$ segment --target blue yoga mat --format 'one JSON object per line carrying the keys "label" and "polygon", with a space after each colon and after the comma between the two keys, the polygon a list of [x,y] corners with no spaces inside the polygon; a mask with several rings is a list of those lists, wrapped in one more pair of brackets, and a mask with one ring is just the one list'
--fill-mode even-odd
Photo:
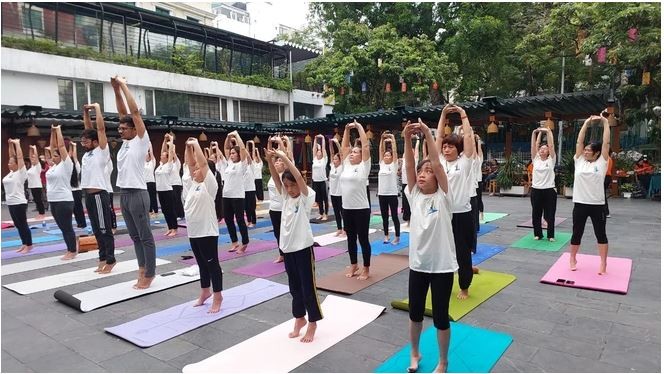
{"label": "blue yoga mat", "polygon": [[272,241],[276,240],[274,234],[274,232],[264,232],[260,233],[252,233],[250,236],[251,239],[254,239],[268,241]]}
{"label": "blue yoga mat", "polygon": [[396,245],[391,244],[391,241],[385,244],[382,239],[374,241],[370,243],[372,252],[372,255],[376,256],[382,253],[390,253],[408,247],[409,243],[409,233],[402,232],[400,236],[400,243]]}
{"label": "blue yoga mat", "polygon": [[[459,323],[451,322],[451,338],[448,359],[448,372],[463,372],[488,373],[501,357],[513,340],[510,335]],[[418,372],[432,372],[437,365],[439,359],[436,328],[432,326],[423,332],[420,341],[420,354],[422,358],[419,364]],[[374,371],[378,373],[405,373],[407,368],[410,364],[410,354],[411,344],[409,344],[392,356]]]}
{"label": "blue yoga mat", "polygon": [[[62,235],[62,231],[59,229],[53,229],[49,230],[46,230],[42,231],[46,234],[53,235]],[[88,230],[87,228],[80,228],[74,227],[74,232],[77,234],[86,234]]]}
{"label": "blue yoga mat", "polygon": [[[46,236],[33,236],[32,239],[33,244],[38,244],[48,242],[63,240],[62,236],[54,236],[48,235]],[[18,246],[22,245],[21,239],[12,240],[2,241],[1,245],[3,248],[8,247]]]}
{"label": "blue yoga mat", "polygon": [[499,227],[492,225],[486,224],[482,224],[480,225],[480,229],[477,233],[477,236],[480,236],[491,232],[497,229]]}
{"label": "blue yoga mat", "polygon": [[188,241],[181,243],[165,246],[158,246],[156,250],[156,256],[159,257],[171,255],[180,253],[188,251],[191,251],[191,246]]}
{"label": "blue yoga mat", "polygon": [[499,253],[505,250],[508,247],[502,246],[483,243],[477,243],[476,253],[472,255],[472,264],[477,265]]}
{"label": "blue yoga mat", "polygon": [[[264,220],[258,220],[254,228],[249,228],[249,232],[250,231],[254,229],[267,227],[271,227],[271,221],[268,219]],[[225,224],[219,228],[219,233],[223,235],[228,234],[228,229],[226,225]],[[236,224],[236,230],[239,236],[239,229]]]}

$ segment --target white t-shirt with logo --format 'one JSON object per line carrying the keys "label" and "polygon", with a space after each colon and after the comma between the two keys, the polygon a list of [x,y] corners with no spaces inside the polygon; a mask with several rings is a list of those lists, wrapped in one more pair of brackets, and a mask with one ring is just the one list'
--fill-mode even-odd
{"label": "white t-shirt with logo", "polygon": [[542,160],[539,154],[532,160],[533,166],[532,184],[531,187],[535,189],[544,189],[555,188],[555,169],[556,159],[551,154],[546,160]]}
{"label": "white t-shirt with logo", "polygon": [[233,161],[226,162],[227,166],[224,170],[223,177],[224,182],[223,195],[224,198],[245,198],[244,180],[244,176],[247,166],[246,162],[239,161],[234,163]]}
{"label": "white t-shirt with logo", "polygon": [[[113,193],[113,186],[111,182],[111,175],[114,169],[112,161],[109,156],[109,158],[104,168],[105,178],[105,183],[106,185],[105,190],[110,193]],[[117,179],[116,182],[117,184]]]}
{"label": "white t-shirt with logo", "polygon": [[144,173],[144,168],[145,158],[150,147],[150,139],[146,130],[142,138],[137,135],[130,140],[123,140],[123,143],[117,155],[117,166],[118,170],[116,183],[119,188],[147,189]]}
{"label": "white t-shirt with logo", "polygon": [[311,226],[309,220],[309,214],[314,203],[316,194],[310,187],[307,187],[308,195],[300,194],[296,199],[289,196],[285,189],[282,190],[282,198],[284,202],[282,209],[280,231],[280,249],[285,253],[291,253],[313,246],[314,241]]}
{"label": "white t-shirt with logo", "polygon": [[146,183],[151,183],[156,182],[155,179],[155,160],[153,157],[150,161],[146,161],[144,164],[144,176]]}
{"label": "white t-shirt with logo", "polygon": [[155,170],[154,175],[155,173],[156,191],[172,191],[173,189],[170,180],[170,176],[172,172],[173,167],[173,163],[174,162],[170,161],[165,163],[160,162],[160,164]]}
{"label": "white t-shirt with logo", "polygon": [[472,171],[472,161],[463,153],[457,160],[450,162],[446,161],[442,153],[439,158],[448,179],[449,194],[452,201],[452,213],[462,213],[471,211],[470,199],[471,191],[473,184],[474,174]]}
{"label": "white t-shirt with logo", "polygon": [[203,182],[199,183],[192,179],[183,184],[183,191],[185,218],[187,222],[187,232],[189,238],[197,238],[213,236],[219,236],[219,231],[215,208],[215,197],[217,192],[218,186],[216,179],[209,168]]}
{"label": "white t-shirt with logo", "polygon": [[341,186],[340,181],[340,176],[343,170],[343,164],[340,164],[338,168],[333,165],[332,164],[329,176],[329,187],[331,196],[342,196]]}
{"label": "white t-shirt with logo", "polygon": [[27,174],[28,188],[42,188],[41,174],[42,168],[40,162],[38,162],[27,170]]}
{"label": "white t-shirt with logo", "polygon": [[172,185],[182,185],[182,180],[180,175],[180,171],[182,167],[181,161],[177,157],[172,161],[173,165],[169,176],[169,183]]}
{"label": "white t-shirt with logo", "polygon": [[248,158],[247,157],[248,162],[243,175],[243,183],[244,191],[247,192],[254,192],[256,191],[254,179],[254,173],[253,168],[254,163]]}
{"label": "white t-shirt with logo", "polygon": [[452,217],[450,196],[439,187],[434,194],[423,194],[417,185],[413,185],[412,191],[407,187],[405,193],[411,208],[409,258],[410,269],[421,272],[430,273],[446,273],[455,272],[458,268],[456,257],[454,237],[451,223]]}
{"label": "white t-shirt with logo", "polygon": [[604,179],[608,166],[608,162],[601,154],[595,162],[588,162],[583,155],[578,157],[574,155],[575,167],[573,191],[573,202],[594,205],[605,205],[604,188]]}
{"label": "white t-shirt with logo", "polygon": [[359,163],[355,165],[351,164],[349,155],[343,162],[343,170],[340,176],[340,182],[342,194],[342,208],[351,210],[356,209],[366,209],[370,208],[367,196],[366,186],[371,167],[371,159]]}
{"label": "white t-shirt with logo", "polygon": [[95,189],[106,190],[107,186],[105,171],[107,163],[110,159],[110,153],[108,145],[103,150],[99,146],[90,151],[84,153],[81,162],[81,188],[86,189]]}
{"label": "white t-shirt with logo", "polygon": [[261,161],[259,162],[255,162],[252,164],[253,172],[254,179],[262,179],[263,175],[262,170],[263,172],[263,162]]}
{"label": "white t-shirt with logo", "polygon": [[24,186],[27,179],[27,171],[24,165],[16,171],[10,171],[2,180],[5,191],[5,196],[7,205],[14,205],[27,204],[27,200],[25,195]]}
{"label": "white t-shirt with logo", "polygon": [[382,161],[379,162],[378,183],[378,195],[389,196],[394,196],[398,195],[397,176],[398,165],[394,161],[388,165]]}
{"label": "white t-shirt with logo", "polygon": [[73,197],[71,187],[71,178],[74,166],[74,165],[70,157],[65,158],[59,164],[51,166],[46,172],[47,190],[47,200],[50,202],[60,202],[73,201]]}
{"label": "white t-shirt with logo", "polygon": [[327,181],[326,172],[326,166],[329,159],[325,156],[320,159],[314,158],[312,162],[312,181],[317,182]]}

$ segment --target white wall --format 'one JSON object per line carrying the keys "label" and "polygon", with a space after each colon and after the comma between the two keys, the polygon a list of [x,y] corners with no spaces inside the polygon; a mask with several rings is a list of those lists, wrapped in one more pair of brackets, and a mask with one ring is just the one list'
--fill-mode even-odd
{"label": "white wall", "polygon": [[1,83],[2,105],[13,105],[17,106],[24,105],[32,105],[41,106],[45,108],[59,108],[59,102],[57,78],[40,75],[30,74],[3,70],[2,73]]}

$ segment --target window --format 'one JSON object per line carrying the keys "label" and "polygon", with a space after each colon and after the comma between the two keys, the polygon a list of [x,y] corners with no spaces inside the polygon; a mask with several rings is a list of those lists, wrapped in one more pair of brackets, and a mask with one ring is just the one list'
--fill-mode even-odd
{"label": "window", "polygon": [[155,114],[160,116],[164,115],[175,116],[186,118],[190,118],[189,103],[189,99],[187,94],[176,92],[154,90]]}
{"label": "window", "polygon": [[155,12],[166,15],[170,15],[171,13],[172,12],[168,9],[160,7],[156,6],[158,7],[155,7]]}
{"label": "window", "polygon": [[73,80],[68,80],[58,79],[58,85],[59,103],[60,109],[69,110],[74,110],[73,87]]}
{"label": "window", "polygon": [[219,120],[220,116],[219,109],[219,98],[215,97],[202,96],[196,95],[189,95],[189,109],[191,118]]}
{"label": "window", "polygon": [[186,19],[190,21],[197,22],[195,23],[200,23],[200,20],[193,17],[187,16],[186,15]]}
{"label": "window", "polygon": [[286,116],[285,111],[286,107],[284,106],[280,106],[280,117],[279,121],[286,121]]}
{"label": "window", "polygon": [[73,80],[58,79],[58,89],[60,109],[71,110],[78,110],[82,109],[83,105],[90,103],[99,103],[101,111],[104,112],[103,88],[103,84],[98,82],[71,81]]}
{"label": "window", "polygon": [[224,121],[226,121],[228,120],[227,109],[227,100],[225,99],[221,99],[221,114],[222,118],[220,118]]}
{"label": "window", "polygon": [[242,101],[241,110],[241,117],[243,122],[275,122],[279,121],[279,105],[275,104],[271,104],[248,101]]}
{"label": "window", "polygon": [[233,121],[236,122],[240,122],[240,118],[239,101],[235,100],[233,102]]}
{"label": "window", "polygon": [[41,8],[37,8],[34,6],[30,7],[25,3],[22,9],[22,24],[25,31],[30,32],[31,25],[33,31],[37,34],[42,35],[44,30],[43,25],[43,12]]}
{"label": "window", "polygon": [[146,115],[149,116],[154,116],[154,91],[152,90],[145,90],[145,94],[146,106],[145,111],[146,109]]}

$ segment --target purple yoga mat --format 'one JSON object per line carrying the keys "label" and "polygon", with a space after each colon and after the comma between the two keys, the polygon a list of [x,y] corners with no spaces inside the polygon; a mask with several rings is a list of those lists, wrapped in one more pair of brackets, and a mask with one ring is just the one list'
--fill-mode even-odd
{"label": "purple yoga mat", "polygon": [[[284,272],[285,268],[284,263],[275,263],[271,261],[266,261],[238,268],[232,271],[235,273],[263,278],[267,278]],[[346,252],[346,249],[331,247],[314,247],[316,262],[324,260],[328,258],[336,256]]]}
{"label": "purple yoga mat", "polygon": [[[533,228],[532,224],[532,220],[527,220],[517,225],[517,227],[529,228]],[[567,219],[568,218],[556,217],[555,218],[555,226],[559,225]],[[542,218],[542,228],[545,229],[548,227],[547,223]]]}
{"label": "purple yoga mat", "polygon": [[[219,249],[219,253],[218,258],[220,262],[255,254],[277,248],[278,246],[276,241],[268,241],[254,240],[248,244],[247,250],[242,254],[238,254],[235,252],[229,252],[225,249]],[[195,257],[194,259],[180,260],[180,262],[190,265],[195,265],[196,263]]]}

